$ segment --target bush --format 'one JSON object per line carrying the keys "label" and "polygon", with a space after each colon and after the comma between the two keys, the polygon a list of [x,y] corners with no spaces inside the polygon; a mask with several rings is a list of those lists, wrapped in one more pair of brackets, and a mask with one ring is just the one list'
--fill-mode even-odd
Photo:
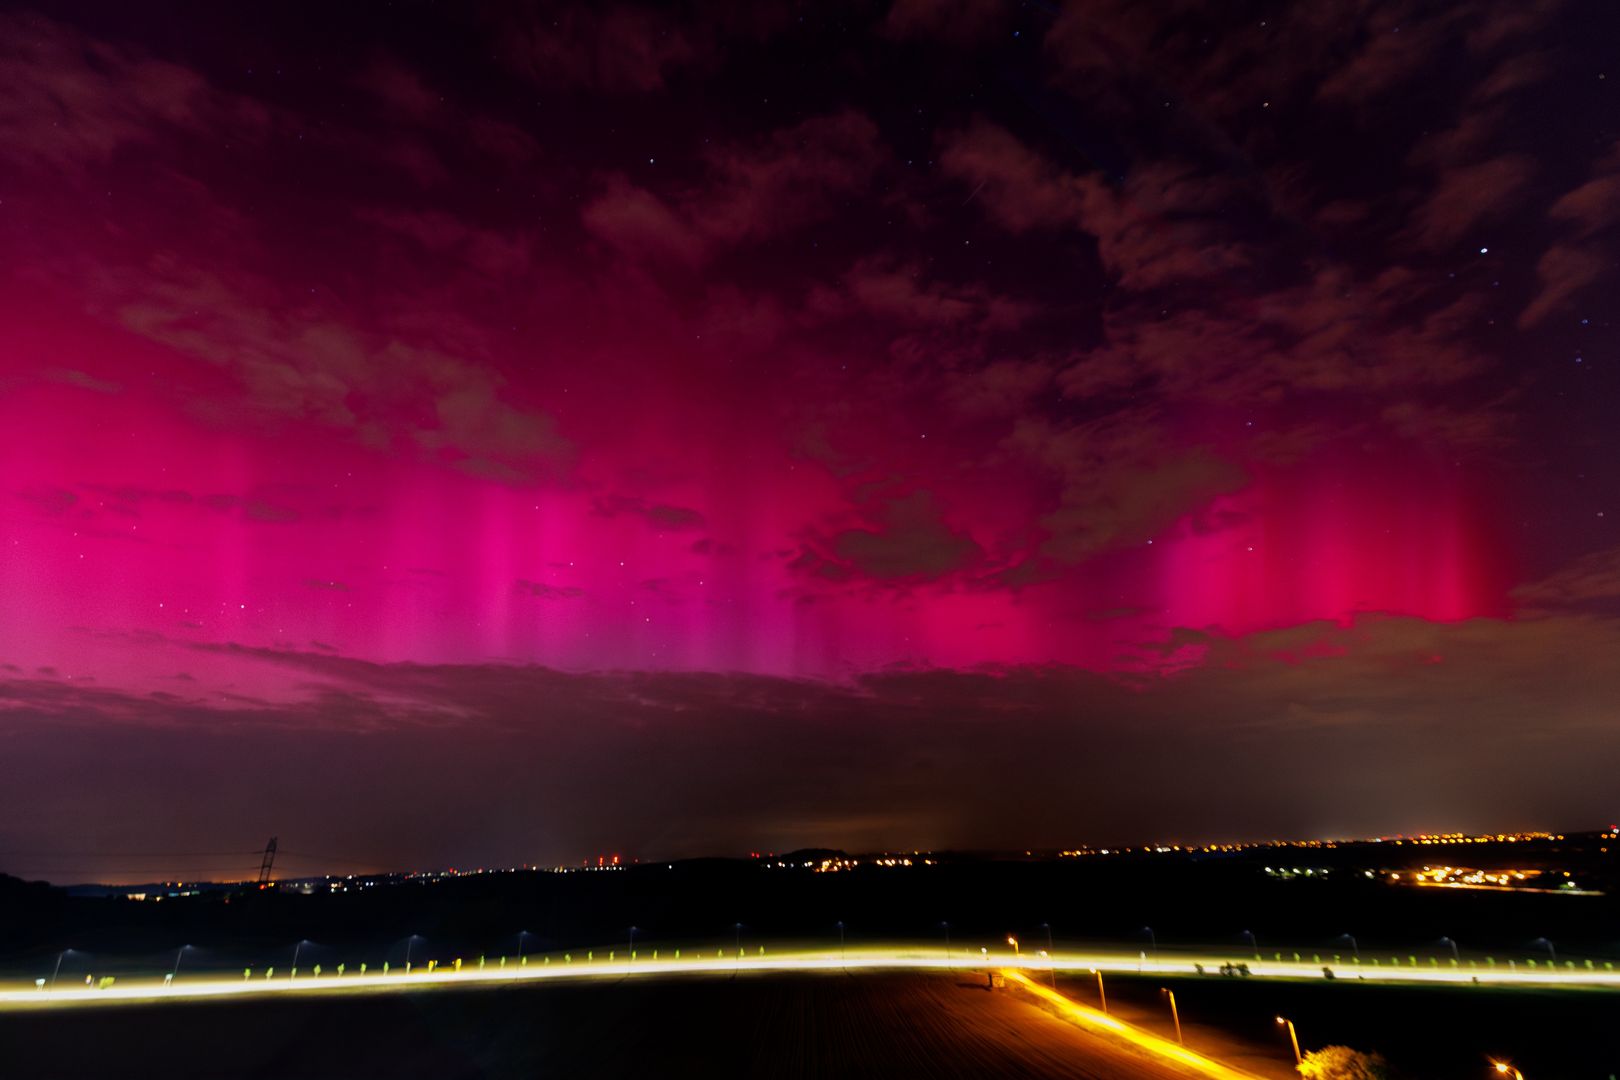
{"label": "bush", "polygon": [[1300,1074],[1310,1080],[1388,1080],[1391,1076],[1386,1063],[1380,1055],[1361,1052],[1342,1046],[1328,1046],[1305,1055],[1303,1062],[1297,1067]]}

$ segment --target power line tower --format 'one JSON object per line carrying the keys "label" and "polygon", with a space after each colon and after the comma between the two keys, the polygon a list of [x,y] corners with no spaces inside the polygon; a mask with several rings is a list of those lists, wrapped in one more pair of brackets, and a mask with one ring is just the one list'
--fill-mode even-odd
{"label": "power line tower", "polygon": [[271,837],[264,850],[258,880],[259,889],[265,888],[269,883],[277,848],[277,837]]}

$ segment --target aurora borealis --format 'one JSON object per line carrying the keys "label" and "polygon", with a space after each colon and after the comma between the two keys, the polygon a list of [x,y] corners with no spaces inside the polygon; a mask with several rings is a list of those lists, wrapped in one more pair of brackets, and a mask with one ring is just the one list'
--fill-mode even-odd
{"label": "aurora borealis", "polygon": [[0,756],[0,849],[132,849],[141,835],[204,850],[290,835],[378,866],[572,861],[604,849],[651,857],[823,845],[1013,847],[1087,842],[1599,825],[1611,814],[1603,778],[1619,763],[1620,507],[1612,304],[1620,182],[1612,13],[1595,3],[1150,5],[873,3],[507,6],[227,10],[69,3],[0,12]]}

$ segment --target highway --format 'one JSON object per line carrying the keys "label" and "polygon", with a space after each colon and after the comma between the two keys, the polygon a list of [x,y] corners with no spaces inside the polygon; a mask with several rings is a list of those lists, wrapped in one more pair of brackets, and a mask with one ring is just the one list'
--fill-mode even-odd
{"label": "highway", "polygon": [[[730,950],[673,956],[586,960],[586,954],[530,956],[526,965],[425,969],[358,973],[263,977],[263,971],[248,979],[211,974],[184,975],[168,986],[159,978],[120,981],[104,989],[74,984],[42,989],[17,981],[0,989],[0,1009],[40,1009],[110,1005],[131,1002],[179,1003],[204,999],[420,991],[438,988],[515,985],[556,980],[616,980],[630,977],[831,971],[924,971],[999,968],[1046,974],[1055,966],[1061,972],[1143,973],[1195,977],[1201,964],[1207,977],[1217,978],[1220,965],[1234,961],[1232,954],[1186,955],[1157,959],[1113,953],[1065,954],[1053,961],[1038,955],[959,949],[954,953],[913,945],[776,952],[768,947],[739,956]],[[1396,985],[1491,985],[1507,987],[1583,987],[1620,989],[1620,972],[1581,966],[1558,967],[1488,966],[1468,962],[1458,965],[1414,966],[1334,965],[1337,979]],[[1251,979],[1323,980],[1321,964],[1246,961]]]}
{"label": "highway", "polygon": [[[1091,973],[1198,977],[1217,985],[1232,954],[1152,956],[1109,952],[1045,955],[911,944],[777,951],[765,948],[644,953],[627,962],[621,952],[530,955],[526,962],[425,966],[404,970],[240,977],[200,971],[176,977],[119,978],[110,985],[9,983],[0,989],[0,1054],[8,1061],[42,1044],[74,1067],[18,1072],[22,1075],[147,1074],[108,1053],[117,1040],[84,1033],[122,1032],[131,1047],[159,1039],[185,1056],[236,1031],[251,1044],[254,1032],[292,1030],[299,1045],[347,1048],[350,1032],[376,1030],[375,1052],[391,1062],[389,1075],[421,1075],[420,1062],[439,1059],[446,1075],[504,1075],[507,1060],[532,1064],[531,1076],[548,1070],[640,1075],[685,1071],[679,1060],[705,1075],[982,1075],[1253,1080],[1253,1074],[1198,1054],[1049,989],[1052,972],[1079,974],[1087,1002]],[[1494,966],[1466,960],[1455,964],[1343,965],[1334,985],[1473,986],[1620,989],[1620,975],[1598,966]],[[417,1017],[448,1017],[461,1042],[505,1047],[488,1069],[458,1072],[444,1045],[418,1045]],[[1254,962],[1232,980],[1325,981],[1319,964]],[[263,1072],[220,1073],[207,1055],[194,1065],[209,1075],[278,1075],[301,1051],[294,1045],[276,1052]],[[556,1016],[554,1034],[533,1045],[501,1025],[532,1033],[545,1015]],[[1001,973],[1008,990],[986,992],[989,974]],[[351,1063],[348,1075],[375,1074],[369,1060]]]}

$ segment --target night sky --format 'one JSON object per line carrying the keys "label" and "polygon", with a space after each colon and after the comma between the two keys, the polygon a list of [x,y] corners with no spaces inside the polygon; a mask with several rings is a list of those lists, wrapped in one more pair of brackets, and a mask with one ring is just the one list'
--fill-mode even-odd
{"label": "night sky", "polygon": [[181,868],[71,853],[248,849],[268,838],[376,868],[572,861],[606,851],[642,859],[797,847],[985,847],[1599,826],[1620,812],[1620,332],[1620,11],[1598,0],[872,3],[61,5],[0,10],[0,845],[1,869],[74,881]]}

